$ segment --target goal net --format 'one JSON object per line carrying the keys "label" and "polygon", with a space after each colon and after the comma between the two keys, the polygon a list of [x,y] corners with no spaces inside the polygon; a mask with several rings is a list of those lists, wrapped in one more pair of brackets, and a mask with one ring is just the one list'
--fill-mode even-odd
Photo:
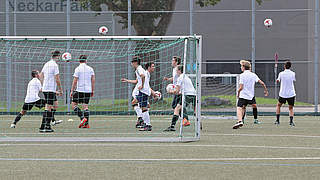
{"label": "goal net", "polygon": [[[0,37],[0,126],[3,140],[78,141],[190,141],[199,140],[200,136],[199,128],[200,122],[200,88],[201,80],[200,76],[201,42],[201,36],[157,36],[151,37],[137,36],[69,37],[65,36],[57,37],[44,37]],[[55,114],[55,120],[63,120],[63,123],[53,126],[55,132],[48,134],[40,134],[38,129],[41,123],[43,109],[33,108],[25,114],[13,129],[10,125],[22,108],[26,95],[28,82],[32,79],[31,74],[32,69],[41,71],[45,63],[51,59],[51,52],[57,50],[62,53],[69,52],[73,58],[68,62],[61,60],[57,62],[63,90],[63,96],[57,96],[58,104]],[[181,64],[185,69],[184,73],[190,76],[197,93],[197,100],[194,108],[186,107],[191,124],[185,127],[181,125],[182,119],[180,116],[175,132],[162,132],[171,122],[173,110],[171,106],[173,95],[166,92],[166,87],[170,82],[162,80],[166,77],[172,77],[172,67],[171,62],[173,56],[181,56]],[[135,70],[131,65],[132,56],[140,56],[142,67],[149,62],[155,62],[155,71],[151,72],[150,85],[153,90],[161,92],[161,99],[149,98],[149,110],[152,127],[152,131],[140,131],[135,126],[138,119],[132,106],[132,91],[135,84],[121,82],[121,78],[136,80]],[[89,101],[90,121],[90,129],[77,128],[81,120],[74,112],[71,105],[70,91],[73,79],[74,70],[79,64],[79,55],[88,55],[87,64],[92,67],[95,73],[95,94]],[[41,92],[39,97],[44,98]],[[181,103],[184,104],[184,98]]]}
{"label": "goal net", "polygon": [[237,90],[239,87],[239,80],[240,74],[201,74],[201,87],[202,101],[201,105],[202,109],[202,114],[206,115],[219,116],[236,116],[236,104],[237,100],[236,95]]}

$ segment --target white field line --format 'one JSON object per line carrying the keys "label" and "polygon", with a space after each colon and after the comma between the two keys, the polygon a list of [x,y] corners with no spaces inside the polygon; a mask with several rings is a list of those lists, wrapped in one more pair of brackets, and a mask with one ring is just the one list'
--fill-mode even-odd
{"label": "white field line", "polygon": [[320,136],[314,135],[295,135],[283,134],[284,135],[277,134],[279,135],[275,134],[272,135],[268,134],[220,134],[216,133],[218,134],[214,134],[210,133],[212,134],[201,134],[201,136],[241,136],[258,137],[291,137],[308,138],[320,138]]}
{"label": "white field line", "polygon": [[[281,135],[281,134],[276,135],[260,134],[217,134],[219,133],[215,134],[209,133],[211,134],[202,133],[201,136],[239,136],[258,137],[288,137],[307,138],[320,138],[320,136],[312,135],[293,135],[285,134]],[[68,132],[62,133],[64,132],[59,133],[55,132],[55,133],[51,135],[139,135],[144,134],[143,132],[131,133],[112,133],[114,132],[106,133],[93,133],[95,132],[89,133],[80,133],[82,132],[76,133]],[[42,135],[42,133],[0,133],[0,135],[4,136],[11,135]],[[158,135],[171,134],[175,134],[173,133],[150,133],[153,135]],[[149,133],[144,133],[147,134],[151,134]]]}
{"label": "white field line", "polygon": [[81,146],[88,147],[92,146],[113,147],[197,147],[226,148],[251,148],[272,149],[287,149],[308,150],[320,150],[320,147],[305,147],[301,146],[297,147],[293,146],[263,146],[243,145],[202,145],[182,144],[143,144],[139,143],[135,144],[121,144],[97,143],[87,144],[89,143],[83,144],[78,144],[62,143],[58,144],[50,143],[52,144],[38,143],[35,143],[31,144],[0,144],[0,147],[25,146]]}
{"label": "white field line", "polygon": [[0,161],[112,161],[110,162],[119,161],[128,162],[133,161],[131,162],[144,161],[153,161],[162,162],[160,161],[172,162],[193,161],[193,162],[197,161],[201,162],[206,161],[248,161],[269,160],[320,160],[320,157],[269,157],[257,157],[255,158],[198,158],[178,159],[128,159],[107,159],[99,158],[95,159],[79,158],[0,158]]}

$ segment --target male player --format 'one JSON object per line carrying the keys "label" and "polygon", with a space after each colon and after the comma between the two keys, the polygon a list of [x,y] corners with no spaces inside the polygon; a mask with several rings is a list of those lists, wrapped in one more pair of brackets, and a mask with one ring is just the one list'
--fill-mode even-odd
{"label": "male player", "polygon": [[23,116],[30,110],[35,106],[39,108],[40,109],[45,106],[45,101],[39,97],[39,92],[41,91],[42,87],[41,83],[39,79],[39,71],[37,70],[33,70],[31,73],[31,75],[33,79],[29,81],[27,88],[27,93],[25,99],[24,104],[21,111],[16,117],[14,121],[12,123],[10,127],[11,128],[15,128],[17,123],[19,122],[22,116]]}
{"label": "male player", "polygon": [[150,122],[150,118],[148,110],[148,98],[151,94],[151,89],[149,84],[150,78],[150,74],[149,74],[144,70],[140,64],[141,63],[141,59],[139,57],[135,56],[132,60],[131,63],[132,67],[137,71],[135,71],[138,82],[138,88],[139,92],[137,96],[136,97],[138,101],[140,108],[141,106],[142,114],[145,125],[143,129],[140,130],[144,131],[152,131],[152,127]]}
{"label": "male player", "polygon": [[[93,68],[89,66],[86,64],[87,60],[87,56],[82,54],[79,58],[80,65],[76,68],[74,73],[74,77],[71,90],[70,97],[72,97],[72,107],[79,117],[81,121],[79,128],[90,128],[89,123],[89,112],[88,105],[90,100],[91,99],[89,98],[94,96],[95,84],[95,74]],[[83,109],[83,113],[81,110],[78,106],[78,104],[84,104],[82,105]]]}
{"label": "male player", "polygon": [[251,67],[250,61],[246,61],[242,60],[240,62],[241,66],[241,70],[244,72],[240,75],[240,83],[239,81],[240,86],[237,92],[238,101],[237,106],[237,113],[238,121],[233,127],[233,129],[237,129],[243,126],[243,122],[242,120],[244,113],[245,108],[248,104],[252,105],[253,109],[253,113],[255,121],[257,121],[257,117],[258,115],[256,102],[254,94],[254,89],[255,83],[259,82],[264,88],[264,92],[265,96],[268,96],[268,91],[266,86],[263,81],[260,80],[258,76],[254,73],[250,71]]}
{"label": "male player", "polygon": [[[54,102],[58,100],[57,99],[56,95],[61,96],[63,91],[61,85],[58,66],[56,62],[57,61],[59,60],[61,55],[59,51],[53,51],[51,60],[46,63],[43,68],[40,74],[40,81],[44,82],[43,83],[43,86],[42,91],[44,95],[45,99],[45,110],[43,114],[43,117],[41,125],[39,129],[39,132],[47,133],[48,132],[53,132],[55,131],[51,129],[51,125],[50,123],[54,118],[54,111],[52,111],[54,108]],[[57,86],[59,90],[56,92]]]}
{"label": "male player", "polygon": [[[260,124],[260,121],[258,121],[257,116],[257,115],[258,114],[254,112],[257,112],[257,106],[254,104],[250,105],[252,106],[252,109],[254,113],[252,114],[256,115],[255,117],[254,115],[254,124]],[[244,123],[244,121],[246,114],[246,108],[244,105],[243,110],[242,122]],[[246,60],[240,60],[240,64],[243,65],[245,62],[246,64]],[[251,72],[251,67],[250,70]]]}
{"label": "male player", "polygon": [[288,102],[289,107],[289,114],[290,118],[289,125],[291,126],[295,126],[294,122],[293,121],[294,111],[293,109],[296,95],[294,85],[294,81],[296,81],[295,74],[296,73],[290,70],[292,63],[288,60],[287,60],[284,65],[285,70],[279,73],[279,75],[276,81],[281,83],[280,85],[280,89],[278,102],[276,108],[276,118],[275,124],[279,125],[280,123],[280,110],[281,106],[287,102]]}
{"label": "male player", "polygon": [[[196,97],[196,91],[191,80],[187,75],[183,75],[183,66],[179,65],[177,68],[176,72],[179,77],[177,80],[176,86],[174,90],[173,90],[168,93],[175,94],[176,96],[177,104],[174,110],[174,116],[173,114],[171,125],[166,129],[163,131],[175,131],[175,126],[180,114],[181,114],[182,104],[182,93],[184,93],[185,101],[185,105],[183,108],[183,118],[187,120],[188,125],[190,125],[189,119],[188,118],[187,111],[186,107],[190,104],[192,104],[193,108],[194,109],[195,109]],[[185,123],[182,124],[186,127]]]}
{"label": "male player", "polygon": [[[162,79],[170,82],[172,82],[175,86],[177,85],[177,81],[179,77],[179,75],[177,73],[177,65],[178,67],[181,63],[181,58],[178,56],[173,56],[171,64],[173,68],[172,72],[172,76],[171,78],[165,77]],[[178,95],[173,93],[174,95],[172,103],[172,108],[175,109],[178,103],[179,98]],[[184,119],[183,121],[183,125],[186,126],[190,125],[190,122],[188,120]]]}
{"label": "male player", "polygon": [[[142,111],[141,107],[140,109],[138,102],[139,103],[136,97],[139,95],[139,91],[138,88],[140,85],[138,82],[138,78],[135,80],[130,80],[123,78],[121,80],[122,82],[126,82],[136,84],[136,85],[132,93],[133,99],[132,103],[135,110],[137,114],[138,120],[136,126],[136,128],[145,128],[146,122],[144,122]],[[154,72],[155,68],[155,64],[152,62],[150,62],[146,64],[145,65],[146,71],[145,69],[146,76],[149,80],[150,82],[150,73]],[[154,91],[150,88],[151,94],[152,96],[156,98],[157,96]],[[150,105],[148,102],[148,107],[149,109]]]}

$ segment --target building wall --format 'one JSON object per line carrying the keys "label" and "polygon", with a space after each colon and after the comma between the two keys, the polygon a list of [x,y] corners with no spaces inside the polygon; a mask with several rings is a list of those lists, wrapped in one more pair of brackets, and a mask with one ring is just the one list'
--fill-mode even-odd
{"label": "building wall", "polygon": [[[257,5],[256,19],[255,23],[256,39],[256,72],[267,84],[270,88],[270,94],[273,95],[274,86],[272,80],[274,79],[273,62],[275,52],[278,52],[280,60],[288,58],[293,61],[293,69],[296,73],[297,79],[296,87],[297,91],[297,101],[313,102],[314,98],[313,52],[313,11],[289,11],[285,12],[273,11],[260,11],[258,10],[279,9],[313,9],[314,0],[303,1],[299,0],[265,0],[261,6]],[[223,0],[214,7],[201,8],[194,4],[194,11],[203,11],[201,12],[195,12],[193,16],[193,33],[203,35],[203,61],[218,62],[233,62],[229,64],[222,64],[220,63],[203,65],[203,73],[240,73],[240,69],[237,63],[241,59],[251,59],[251,11],[240,11],[242,10],[251,10],[251,1],[245,1]],[[17,0],[15,5],[13,0],[9,0],[10,12],[15,8],[19,12],[16,16],[16,27],[14,27],[14,16],[10,13],[10,35],[66,35],[66,1],[52,0]],[[127,29],[123,29],[121,24],[117,23],[120,17],[113,17],[112,14],[105,14],[99,15],[87,13],[74,1],[72,5],[71,24],[71,35],[98,35],[97,30],[100,25],[104,25],[111,27],[109,35],[127,35]],[[174,13],[166,35],[189,35],[189,13]],[[184,0],[177,0],[176,6],[175,10],[189,10],[189,2]],[[5,14],[0,12],[0,35],[5,35]],[[266,17],[273,19],[273,25],[269,30],[263,26],[263,21]],[[203,12],[204,10],[241,10],[238,12]],[[5,0],[0,0],[0,11],[5,13]],[[262,92],[261,88],[257,88],[258,96],[262,96]],[[115,21],[114,32],[112,30],[112,21]],[[259,62],[270,62],[264,65]],[[106,10],[105,5],[102,9]],[[281,70],[281,64],[278,70]]]}

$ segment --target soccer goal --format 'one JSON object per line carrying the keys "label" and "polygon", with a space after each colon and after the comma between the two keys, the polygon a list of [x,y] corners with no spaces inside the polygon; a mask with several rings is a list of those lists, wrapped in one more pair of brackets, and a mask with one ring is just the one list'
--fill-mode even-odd
{"label": "soccer goal", "polygon": [[202,115],[222,116],[226,116],[230,117],[232,116],[236,116],[236,104],[237,100],[236,96],[239,86],[240,74],[201,74],[201,79],[202,109]]}
{"label": "soccer goal", "polygon": [[[0,117],[1,141],[106,141],[113,142],[130,141],[135,142],[147,141],[176,142],[195,141],[200,139],[201,103],[201,36],[82,36],[78,37],[72,36],[11,36],[0,36]],[[10,128],[10,124],[21,110],[25,99],[28,82],[32,79],[31,70],[41,71],[44,64],[51,59],[52,52],[57,50],[62,53],[67,52],[71,54],[71,61],[65,61],[61,59],[57,62],[64,95],[57,97],[58,105],[55,114],[55,119],[64,121],[60,124],[53,126],[55,132],[48,134],[41,134],[38,129],[41,122],[43,109],[34,107],[23,116],[15,128]],[[149,62],[155,62],[155,71],[150,73],[150,88],[161,93],[161,99],[149,97],[149,110],[152,127],[152,131],[140,131],[135,126],[138,119],[132,106],[132,92],[135,84],[121,82],[122,77],[132,80],[136,79],[135,70],[131,65],[131,61],[134,56],[140,56],[142,66]],[[181,116],[179,119],[174,132],[163,132],[164,129],[170,125],[173,113],[172,105],[173,95],[166,92],[166,86],[172,82],[164,81],[164,77],[172,77],[172,56],[181,56],[181,64],[184,68],[183,75],[189,76],[196,90],[196,103],[182,109],[182,114],[187,113],[191,122],[191,126],[183,126]],[[90,121],[90,129],[77,128],[80,120],[73,110],[71,105],[70,90],[72,85],[74,70],[79,64],[79,55],[87,55],[87,64],[95,70],[95,94],[89,101]],[[182,104],[185,105],[184,93],[182,91]],[[44,98],[42,92],[39,97]]]}

